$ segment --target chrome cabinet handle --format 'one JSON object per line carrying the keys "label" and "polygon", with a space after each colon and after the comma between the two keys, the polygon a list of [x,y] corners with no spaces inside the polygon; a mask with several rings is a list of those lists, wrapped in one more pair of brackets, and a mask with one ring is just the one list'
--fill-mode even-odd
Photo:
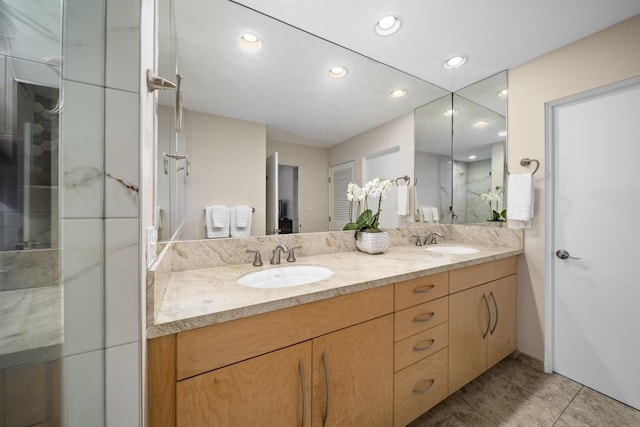
{"label": "chrome cabinet handle", "polygon": [[299,367],[301,380],[302,398],[302,419],[301,426],[304,427],[305,423],[306,415],[306,404],[305,383],[304,370],[302,358],[300,358],[299,361]]}
{"label": "chrome cabinet handle", "polygon": [[484,300],[487,309],[488,315],[488,321],[486,330],[483,332],[482,336],[483,340],[487,335],[489,331],[491,322],[491,315],[489,306],[488,301],[485,294],[483,293],[482,299]]}
{"label": "chrome cabinet handle", "polygon": [[412,321],[415,323],[422,323],[426,322],[430,320],[434,317],[435,313],[433,312],[429,312],[431,313],[422,313],[415,316]]}
{"label": "chrome cabinet handle", "polygon": [[431,284],[430,285],[426,285],[415,288],[413,291],[414,294],[421,294],[430,292],[434,290],[435,289],[435,285]]}
{"label": "chrome cabinet handle", "polygon": [[330,397],[330,389],[329,380],[328,363],[326,353],[327,352],[323,351],[322,356],[325,374],[326,394],[326,401],[325,412],[323,417],[323,421],[322,425],[325,427],[327,422],[329,413]]}
{"label": "chrome cabinet handle", "polygon": [[[433,347],[435,343],[435,339],[431,339],[429,340],[425,340],[416,344],[413,348],[412,350],[415,352],[424,351],[428,350]],[[428,342],[428,344],[421,346],[417,346],[420,344],[425,343]]]}
{"label": "chrome cabinet handle", "polygon": [[493,335],[497,327],[498,321],[498,307],[496,299],[494,294],[492,290],[490,293],[490,297],[493,301],[495,307],[495,311],[496,315],[494,326],[492,327],[490,331],[491,335]]}
{"label": "chrome cabinet handle", "polygon": [[421,389],[415,389],[415,387],[412,391],[413,394],[422,394],[426,393],[432,389],[435,384],[435,379],[431,379],[429,385]]}
{"label": "chrome cabinet handle", "polygon": [[558,258],[563,260],[570,259],[580,260],[582,258],[578,257],[575,257],[571,256],[569,252],[563,249],[558,249],[555,254]]}

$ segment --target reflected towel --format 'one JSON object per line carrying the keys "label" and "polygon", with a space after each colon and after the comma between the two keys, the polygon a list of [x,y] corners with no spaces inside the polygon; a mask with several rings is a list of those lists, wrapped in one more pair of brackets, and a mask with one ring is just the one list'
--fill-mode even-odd
{"label": "reflected towel", "polygon": [[421,207],[420,210],[422,221],[425,223],[431,223],[432,221],[431,212],[431,208],[429,207]]}
{"label": "reflected towel", "polygon": [[508,228],[530,228],[532,219],[534,214],[534,201],[533,180],[531,172],[524,174],[510,174],[508,179],[507,196],[507,224]]}
{"label": "reflected towel", "polygon": [[431,212],[431,218],[433,222],[439,222],[439,209],[436,207],[432,207],[430,208]]}
{"label": "reflected towel", "polygon": [[205,208],[205,218],[207,238],[216,238],[229,237],[229,208],[223,205],[215,205]]}
{"label": "reflected towel", "polygon": [[242,206],[230,207],[230,224],[229,231],[231,237],[247,237],[251,236],[252,210],[249,206],[245,206],[249,211],[248,217],[246,219],[246,225],[242,227],[238,226],[239,212],[240,210],[240,215],[244,215],[243,213],[244,209],[238,209]]}
{"label": "reflected towel", "polygon": [[397,186],[397,215],[404,216],[408,214],[408,186]]}
{"label": "reflected towel", "polygon": [[238,228],[244,228],[248,226],[251,222],[252,209],[248,206],[244,205],[237,205],[235,211],[235,226]]}

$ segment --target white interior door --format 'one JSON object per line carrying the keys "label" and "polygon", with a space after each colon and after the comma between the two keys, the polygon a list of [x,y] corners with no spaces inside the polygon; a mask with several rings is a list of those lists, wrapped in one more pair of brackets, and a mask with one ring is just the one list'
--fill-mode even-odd
{"label": "white interior door", "polygon": [[278,196],[278,152],[276,152],[266,158],[266,234],[279,234]]}
{"label": "white interior door", "polygon": [[633,85],[618,86],[552,106],[550,115],[553,161],[552,193],[553,237],[552,257],[550,263],[553,294],[553,319],[552,360],[553,370],[640,410],[640,284],[637,266],[640,261],[640,165],[640,80]]}

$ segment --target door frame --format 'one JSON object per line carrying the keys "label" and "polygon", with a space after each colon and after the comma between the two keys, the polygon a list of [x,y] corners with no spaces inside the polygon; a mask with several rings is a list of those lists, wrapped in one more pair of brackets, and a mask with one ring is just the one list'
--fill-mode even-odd
{"label": "door frame", "polygon": [[640,86],[640,77],[636,77],[589,90],[548,102],[545,105],[545,205],[545,298],[544,317],[545,321],[544,332],[544,372],[553,373],[554,362],[553,358],[554,350],[553,346],[555,325],[554,312],[554,294],[555,290],[554,277],[555,272],[554,265],[554,248],[555,230],[554,201],[555,195],[554,191],[556,166],[554,159],[554,152],[556,144],[554,137],[554,116],[557,108],[610,94],[633,87]]}

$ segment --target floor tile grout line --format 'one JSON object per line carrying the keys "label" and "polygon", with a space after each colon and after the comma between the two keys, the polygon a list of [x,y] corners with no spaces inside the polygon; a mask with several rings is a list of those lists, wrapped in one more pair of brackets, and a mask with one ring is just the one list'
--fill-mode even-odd
{"label": "floor tile grout line", "polygon": [[562,412],[555,421],[552,427],[556,425],[561,418],[577,397],[585,386],[583,385],[582,384],[576,393],[569,402]]}

